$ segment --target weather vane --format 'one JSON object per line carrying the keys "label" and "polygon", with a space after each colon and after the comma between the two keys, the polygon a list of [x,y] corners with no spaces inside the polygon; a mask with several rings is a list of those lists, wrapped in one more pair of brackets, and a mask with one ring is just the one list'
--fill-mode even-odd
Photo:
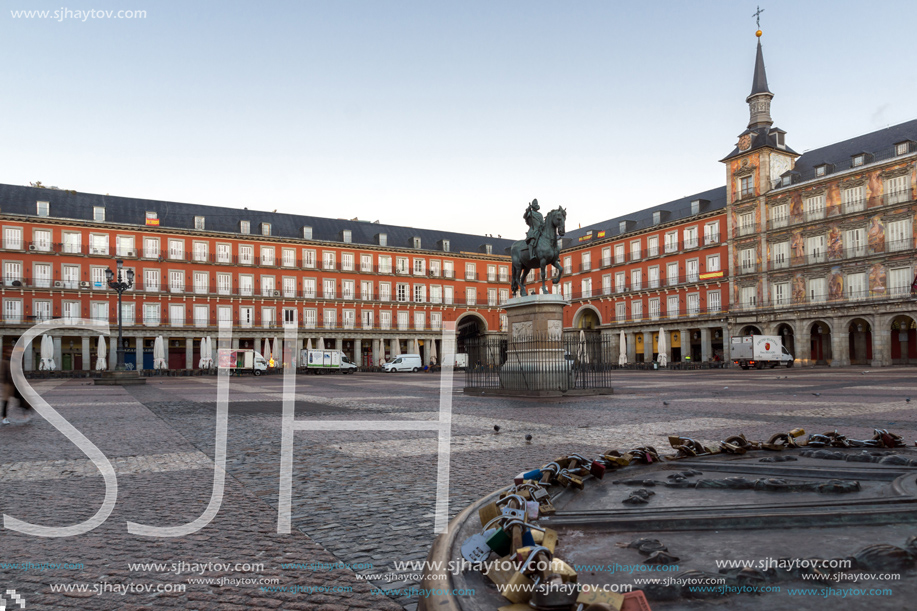
{"label": "weather vane", "polygon": [[757,12],[752,15],[757,18],[756,19],[757,29],[760,30],[760,14],[764,12],[764,9],[761,9],[758,5],[756,11]]}

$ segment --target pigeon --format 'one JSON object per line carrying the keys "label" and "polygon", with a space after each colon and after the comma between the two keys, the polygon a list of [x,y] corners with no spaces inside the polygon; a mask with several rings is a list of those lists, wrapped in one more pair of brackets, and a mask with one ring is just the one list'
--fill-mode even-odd
{"label": "pigeon", "polygon": [[724,390],[728,389],[730,387],[727,386],[723,388],[725,389]]}
{"label": "pigeon", "polygon": [[525,438],[526,442],[531,443],[533,436],[530,434],[526,434]]}
{"label": "pigeon", "polygon": [[669,404],[669,402],[667,401],[662,401],[663,405],[668,406]]}
{"label": "pigeon", "polygon": [[818,397],[822,393],[815,392],[817,393],[812,393],[814,397],[815,396]]}
{"label": "pigeon", "polygon": [[498,425],[494,425],[493,429],[495,434],[497,434],[500,432],[500,428],[502,428]]}
{"label": "pigeon", "polygon": [[910,397],[908,397],[904,400],[908,403],[911,401]]}

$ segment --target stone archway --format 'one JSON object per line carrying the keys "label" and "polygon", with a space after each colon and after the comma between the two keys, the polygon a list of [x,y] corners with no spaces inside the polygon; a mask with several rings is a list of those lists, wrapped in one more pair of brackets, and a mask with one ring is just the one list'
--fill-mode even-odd
{"label": "stone archway", "polygon": [[828,361],[832,359],[831,340],[831,329],[829,325],[822,321],[816,321],[811,324],[809,335],[810,347],[810,359],[812,364],[817,365],[827,365]]}
{"label": "stone archway", "polygon": [[753,325],[745,325],[740,331],[739,335],[743,336],[758,335],[763,334],[759,326]]}
{"label": "stone archway", "polygon": [[484,338],[487,331],[487,324],[483,317],[474,312],[466,312],[459,317],[456,322],[456,349],[459,354],[468,354],[469,363],[485,362],[485,348],[483,344]]}
{"label": "stone archway", "polygon": [[574,314],[573,327],[577,329],[592,330],[596,330],[601,324],[601,318],[599,313],[592,305],[586,305],[582,307]]}
{"label": "stone archway", "polygon": [[890,355],[892,364],[917,364],[917,323],[911,316],[905,315],[899,315],[892,319],[890,326]]}
{"label": "stone archway", "polygon": [[847,327],[849,347],[849,354],[850,364],[861,366],[869,365],[873,357],[872,327],[868,321],[862,318],[855,318],[848,323]]}
{"label": "stone archway", "polygon": [[782,323],[777,326],[775,333],[777,335],[781,338],[783,346],[794,358],[798,358],[794,328],[789,323]]}

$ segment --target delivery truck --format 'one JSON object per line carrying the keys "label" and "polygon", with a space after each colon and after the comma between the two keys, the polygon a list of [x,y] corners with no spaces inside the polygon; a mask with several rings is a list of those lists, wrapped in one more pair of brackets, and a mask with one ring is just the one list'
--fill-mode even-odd
{"label": "delivery truck", "polygon": [[218,353],[218,366],[222,369],[230,369],[233,374],[240,374],[250,372],[256,376],[260,375],[268,369],[268,363],[259,352],[249,349],[220,349]]}
{"label": "delivery truck", "polygon": [[306,373],[318,374],[329,373],[352,374],[356,371],[357,365],[350,360],[343,352],[335,350],[302,350],[300,363],[305,369]]}
{"label": "delivery truck", "polygon": [[751,335],[749,336],[735,336],[731,338],[731,349],[730,354],[732,362],[746,370],[752,367],[760,369],[767,367],[773,368],[782,365],[793,367],[794,358],[783,345],[781,337],[768,335]]}

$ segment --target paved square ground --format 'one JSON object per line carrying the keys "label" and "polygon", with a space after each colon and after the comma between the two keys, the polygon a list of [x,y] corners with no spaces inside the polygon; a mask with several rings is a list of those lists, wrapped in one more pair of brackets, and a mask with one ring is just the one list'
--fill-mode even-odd
{"label": "paved square ground", "polygon": [[[395,561],[423,559],[432,543],[436,469],[436,438],[433,432],[297,432],[295,436],[291,535],[277,535],[282,376],[231,378],[226,493],[218,516],[197,534],[174,539],[155,539],[127,534],[126,521],[162,526],[183,524],[200,516],[210,499],[213,472],[216,378],[154,378],[144,387],[97,387],[80,380],[34,382],[41,395],[108,456],[118,473],[118,503],[109,520],[89,534],[68,538],[38,538],[0,529],[0,588],[21,594],[30,609],[259,609],[330,610],[416,608],[416,597],[377,593],[376,586],[407,588],[417,584],[408,574],[388,581],[365,577],[395,572]],[[866,369],[848,368],[619,373],[612,396],[540,401],[467,396],[461,393],[462,374],[457,373],[454,385],[450,505],[451,516],[482,495],[509,483],[514,474],[569,452],[589,453],[650,443],[667,450],[666,434],[679,434],[715,441],[740,432],[754,440],[801,426],[811,433],[837,429],[854,438],[871,437],[873,428],[889,428],[912,443],[917,435],[917,377],[911,368]],[[3,514],[44,525],[68,525],[95,514],[104,496],[104,482],[85,455],[40,417],[25,423],[14,409],[14,424],[0,429],[0,508]],[[358,374],[351,376],[297,377],[297,419],[431,421],[438,417],[440,377],[432,374]]]}

